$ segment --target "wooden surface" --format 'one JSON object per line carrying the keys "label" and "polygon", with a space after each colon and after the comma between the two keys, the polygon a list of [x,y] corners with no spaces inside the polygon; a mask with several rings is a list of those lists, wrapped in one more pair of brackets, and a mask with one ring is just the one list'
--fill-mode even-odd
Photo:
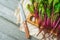
{"label": "wooden surface", "polygon": [[[38,33],[38,31],[37,31],[38,29],[34,25],[32,25],[29,22],[28,25],[31,35],[33,35],[34,37],[31,37],[31,39],[27,39],[25,38],[25,33],[24,32],[22,32],[18,29],[18,26],[15,23],[16,22],[16,17],[14,16],[14,11],[15,11],[15,9],[17,8],[18,2],[19,0],[0,0],[0,40],[38,40],[38,39],[41,39],[43,36],[41,32],[39,36],[36,36],[36,33]],[[50,40],[54,40],[55,39],[56,40],[57,40],[55,37],[54,39],[50,39]],[[46,39],[46,40],[49,40],[49,39]],[[34,38],[36,36],[36,38]],[[35,39],[38,38],[38,39]],[[25,10],[25,11],[27,11]],[[43,39],[43,40],[45,40]],[[25,6],[25,5],[24,5]],[[36,29],[37,29],[37,30]],[[48,34],[49,35],[49,34]]]}
{"label": "wooden surface", "polygon": [[17,24],[15,24],[16,22],[16,17],[14,16],[14,12],[17,7],[18,3],[19,0],[0,0],[0,40],[38,40],[36,38],[32,37],[30,39],[26,39],[25,37],[25,33],[20,31],[18,28]]}
{"label": "wooden surface", "polygon": [[[0,40],[27,40],[29,39],[26,39],[25,34],[25,33],[19,30],[18,27],[19,26],[17,26],[12,23],[1,17],[0,18]],[[31,40],[38,40],[36,38],[32,37],[31,36]]]}
{"label": "wooden surface", "polygon": [[0,16],[2,16],[10,20],[15,23],[17,21],[13,21],[17,18],[14,16],[15,9],[16,9],[18,4],[18,0],[17,1],[15,0],[0,0]]}

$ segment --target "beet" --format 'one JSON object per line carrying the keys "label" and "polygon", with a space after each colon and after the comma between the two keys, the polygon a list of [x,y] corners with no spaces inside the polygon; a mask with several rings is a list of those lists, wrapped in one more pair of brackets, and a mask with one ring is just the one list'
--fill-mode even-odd
{"label": "beet", "polygon": [[51,19],[49,18],[47,18],[47,25],[50,25],[51,21]]}
{"label": "beet", "polygon": [[42,26],[46,27],[47,25],[46,21],[47,21],[45,17],[43,23],[42,21]]}
{"label": "beet", "polygon": [[46,28],[47,26],[47,15],[45,13],[44,22]]}

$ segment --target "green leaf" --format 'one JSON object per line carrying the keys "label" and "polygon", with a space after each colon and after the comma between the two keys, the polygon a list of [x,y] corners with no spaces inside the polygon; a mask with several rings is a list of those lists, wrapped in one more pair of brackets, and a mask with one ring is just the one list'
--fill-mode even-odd
{"label": "green leaf", "polygon": [[42,12],[41,16],[42,14],[42,20],[44,17],[44,13],[45,11],[43,6],[42,8]]}
{"label": "green leaf", "polygon": [[34,1],[34,0],[30,0],[30,1],[33,5]]}
{"label": "green leaf", "polygon": [[60,1],[58,0],[54,0],[53,2],[53,6]]}
{"label": "green leaf", "polygon": [[54,8],[54,13],[58,13],[60,9],[60,3],[59,3],[55,5]]}
{"label": "green leaf", "polygon": [[47,7],[46,12],[48,17],[52,16],[50,15],[50,11]]}
{"label": "green leaf", "polygon": [[37,9],[39,10],[39,14],[40,13],[41,9],[42,8]]}
{"label": "green leaf", "polygon": [[38,8],[42,8],[43,6],[42,2],[41,4],[38,5]]}
{"label": "green leaf", "polygon": [[42,7],[42,14],[45,12],[44,7]]}
{"label": "green leaf", "polygon": [[48,3],[50,6],[53,0],[48,0]]}
{"label": "green leaf", "polygon": [[41,0],[35,0],[35,2],[40,3],[43,1]]}
{"label": "green leaf", "polygon": [[32,5],[28,6],[27,4],[27,8],[32,14],[34,11],[34,6]]}
{"label": "green leaf", "polygon": [[35,2],[39,3],[39,0],[35,0]]}
{"label": "green leaf", "polygon": [[38,8],[39,12],[42,10],[43,4],[42,3],[38,5]]}

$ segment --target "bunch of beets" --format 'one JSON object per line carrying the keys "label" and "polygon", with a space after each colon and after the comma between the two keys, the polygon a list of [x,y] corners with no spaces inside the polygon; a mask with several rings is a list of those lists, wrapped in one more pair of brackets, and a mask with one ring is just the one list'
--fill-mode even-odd
{"label": "bunch of beets", "polygon": [[45,29],[47,32],[48,33],[50,33],[56,35],[60,35],[60,0],[30,0],[31,2],[31,4],[27,4],[27,7],[31,14],[34,14],[35,19],[38,19],[38,23],[40,31]]}

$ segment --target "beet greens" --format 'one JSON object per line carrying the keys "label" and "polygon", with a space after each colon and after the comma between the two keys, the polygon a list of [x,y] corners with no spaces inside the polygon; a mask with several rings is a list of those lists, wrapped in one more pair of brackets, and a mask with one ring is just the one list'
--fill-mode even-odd
{"label": "beet greens", "polygon": [[[38,23],[39,25],[44,27],[45,29],[48,28],[48,31],[51,27],[51,30],[55,30],[55,28],[56,28],[60,29],[60,22],[59,24],[60,20],[60,0],[30,0],[32,4],[29,6],[28,5],[28,10],[32,13],[34,13],[36,20],[38,17]],[[58,25],[59,25],[59,26],[58,27]]]}

